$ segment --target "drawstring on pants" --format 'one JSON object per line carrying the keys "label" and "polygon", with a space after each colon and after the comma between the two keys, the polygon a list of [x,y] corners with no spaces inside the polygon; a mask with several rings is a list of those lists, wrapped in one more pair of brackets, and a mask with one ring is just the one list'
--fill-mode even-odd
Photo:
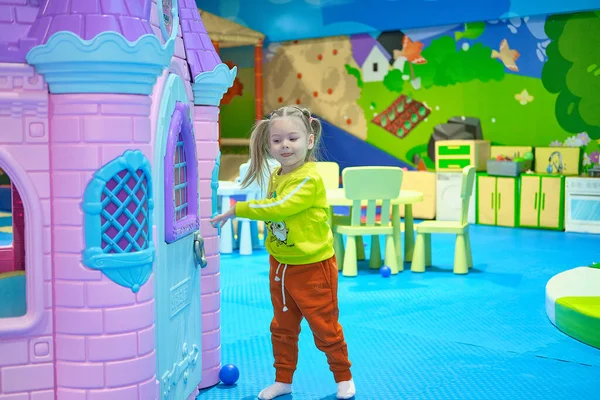
{"label": "drawstring on pants", "polygon": [[276,271],[276,275],[274,279],[277,283],[281,280],[281,286],[283,305],[283,312],[284,312],[288,311],[288,307],[286,306],[285,287],[284,285],[285,275],[288,266],[286,263],[284,266],[281,279],[278,277],[280,266],[281,268],[281,263],[279,263],[277,268]]}

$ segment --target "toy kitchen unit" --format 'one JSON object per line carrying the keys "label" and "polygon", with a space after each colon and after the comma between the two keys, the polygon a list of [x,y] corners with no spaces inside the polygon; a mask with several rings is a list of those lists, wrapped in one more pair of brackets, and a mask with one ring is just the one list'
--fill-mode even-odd
{"label": "toy kitchen unit", "polygon": [[565,230],[568,232],[579,232],[600,234],[600,175],[600,170],[598,175],[594,173],[587,177],[566,177],[566,184],[565,219]]}

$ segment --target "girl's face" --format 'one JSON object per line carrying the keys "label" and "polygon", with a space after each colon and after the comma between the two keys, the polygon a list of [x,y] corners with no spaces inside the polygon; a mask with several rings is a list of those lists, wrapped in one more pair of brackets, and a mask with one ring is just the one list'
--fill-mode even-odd
{"label": "girl's face", "polygon": [[302,121],[298,118],[283,117],[274,119],[270,122],[269,141],[271,155],[281,164],[281,173],[285,174],[293,171],[304,164],[308,151],[314,147],[314,134],[308,134]]}

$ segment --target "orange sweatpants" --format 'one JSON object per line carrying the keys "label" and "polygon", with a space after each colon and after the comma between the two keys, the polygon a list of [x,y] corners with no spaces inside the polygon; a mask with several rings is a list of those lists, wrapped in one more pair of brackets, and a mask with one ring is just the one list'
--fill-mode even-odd
{"label": "orange sweatpants", "polygon": [[292,383],[292,378],[297,365],[298,355],[298,341],[302,317],[306,318],[314,337],[316,347],[325,353],[336,382],[351,380],[352,376],[350,370],[351,364],[348,358],[347,346],[345,342],[342,328],[338,320],[339,315],[337,294],[338,286],[338,269],[335,257],[314,264],[292,265],[281,264],[270,256],[270,288],[271,298],[274,309],[274,317],[271,324],[272,341],[277,382]]}

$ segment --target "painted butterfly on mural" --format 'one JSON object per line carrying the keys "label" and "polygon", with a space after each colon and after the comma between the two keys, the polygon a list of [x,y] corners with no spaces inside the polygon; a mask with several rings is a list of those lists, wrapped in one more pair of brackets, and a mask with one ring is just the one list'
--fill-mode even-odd
{"label": "painted butterfly on mural", "polygon": [[428,62],[421,54],[423,47],[423,43],[418,41],[414,42],[406,35],[404,35],[402,43],[402,50],[394,50],[394,58],[403,57],[407,59],[410,63],[415,64],[424,64]]}
{"label": "painted butterfly on mural", "polygon": [[515,94],[515,98],[521,105],[525,105],[534,100],[534,97],[528,93],[527,89],[523,89],[520,93]]}
{"label": "painted butterfly on mural", "polygon": [[519,70],[516,64],[516,60],[520,57],[520,53],[516,50],[510,48],[507,39],[503,39],[500,45],[499,51],[492,50],[491,57],[498,59],[511,71],[518,72]]}

